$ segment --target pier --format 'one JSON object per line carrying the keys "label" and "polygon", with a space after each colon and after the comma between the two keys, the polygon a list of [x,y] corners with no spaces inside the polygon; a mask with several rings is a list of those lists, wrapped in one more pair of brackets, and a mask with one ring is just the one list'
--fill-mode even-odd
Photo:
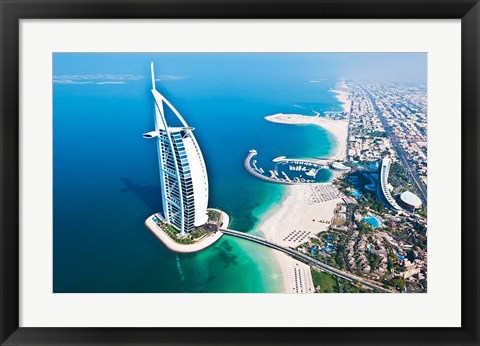
{"label": "pier", "polygon": [[[255,177],[261,180],[273,183],[280,184],[289,185],[312,184],[331,184],[328,182],[323,183],[312,181],[300,181],[297,177],[292,179],[285,174],[285,172],[281,172],[284,178],[279,177],[278,172],[270,170],[270,177],[263,174],[261,174],[265,171],[261,168],[257,168],[255,160],[252,165],[252,159],[258,154],[255,149],[251,149],[248,154],[244,160],[243,165],[246,171]],[[287,163],[296,164],[301,164],[314,167],[318,170],[325,168],[326,164],[315,162],[298,159],[288,159],[283,156],[272,160],[277,164],[281,162],[283,164]],[[305,175],[309,175],[307,171]]]}
{"label": "pier", "polygon": [[249,151],[249,152],[245,159],[243,164],[248,173],[257,178],[268,182],[289,185],[300,184],[293,181],[280,178],[276,178],[268,177],[262,174],[258,171],[253,168],[252,167],[250,163],[251,163],[252,158],[256,156],[257,155],[257,151],[253,149]]}

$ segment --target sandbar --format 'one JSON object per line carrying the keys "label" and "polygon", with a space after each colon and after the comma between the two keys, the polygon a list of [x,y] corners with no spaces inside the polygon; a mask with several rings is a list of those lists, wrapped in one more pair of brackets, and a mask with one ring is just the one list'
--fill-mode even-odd
{"label": "sandbar", "polygon": [[319,126],[331,133],[336,138],[336,146],[333,154],[328,158],[335,160],[343,161],[346,157],[347,149],[348,125],[348,120],[346,119],[336,120],[328,118],[316,116],[309,116],[297,114],[291,114],[277,113],[277,114],[266,116],[265,120],[276,123],[298,125],[306,125],[311,124]]}

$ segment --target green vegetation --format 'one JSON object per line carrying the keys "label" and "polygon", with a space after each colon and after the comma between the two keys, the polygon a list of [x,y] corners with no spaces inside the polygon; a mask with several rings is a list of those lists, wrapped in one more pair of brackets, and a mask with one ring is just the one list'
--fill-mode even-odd
{"label": "green vegetation", "polygon": [[405,282],[403,278],[401,277],[395,277],[393,278],[385,281],[386,284],[391,286],[394,287],[401,292],[403,292],[405,288]]}
{"label": "green vegetation", "polygon": [[344,259],[345,253],[345,246],[346,236],[342,233],[339,237],[337,244],[336,253],[337,251],[335,258],[336,263],[341,270],[342,268],[342,270],[346,268],[346,264]]}
{"label": "green vegetation", "polygon": [[[162,220],[158,219],[156,222],[158,226],[176,242],[182,244],[192,244],[196,241],[205,236],[207,233],[203,226],[196,227],[192,230],[184,238],[177,236],[179,232],[175,227],[169,224],[163,222]],[[207,210],[208,216],[208,222],[220,225],[222,221],[222,213],[216,210],[209,209]]]}
{"label": "green vegetation", "polygon": [[371,268],[371,272],[375,271],[378,267],[380,263],[381,259],[381,255],[380,257],[379,255],[374,253],[369,252],[367,253],[366,254],[367,259],[369,262],[369,264]]}
{"label": "green vegetation", "polygon": [[341,279],[335,277],[330,274],[325,273],[312,268],[311,267],[311,272],[315,289],[317,293],[366,293],[372,291],[357,286],[348,281]]}
{"label": "green vegetation", "polygon": [[413,244],[418,246],[422,249],[426,249],[427,245],[427,241],[426,230],[423,226],[423,229],[420,229],[414,228],[413,232],[411,232],[413,243]]}
{"label": "green vegetation", "polygon": [[423,209],[418,210],[417,212],[420,216],[427,217],[427,212]]}
{"label": "green vegetation", "polygon": [[385,247],[387,248],[388,252],[388,256],[387,269],[389,273],[391,273],[393,269],[397,269],[398,267],[399,262],[397,257],[396,255],[390,247],[386,245]]}
{"label": "green vegetation", "polygon": [[[345,250],[346,234],[339,231],[331,230],[316,234],[316,237],[311,237],[308,242],[297,246],[296,249],[301,251],[306,250],[308,254],[320,261],[341,270],[346,269],[345,256]],[[316,254],[312,255],[312,248],[316,248]]]}
{"label": "green vegetation", "polygon": [[410,186],[408,176],[403,166],[398,162],[393,162],[390,167],[389,182],[394,188],[399,188],[399,192],[405,190]]}
{"label": "green vegetation", "polygon": [[360,233],[362,234],[367,233],[371,231],[373,231],[373,229],[372,225],[364,221],[360,221],[357,225]]}
{"label": "green vegetation", "polygon": [[173,239],[178,243],[186,245],[187,244],[192,244],[195,242],[187,236],[184,238],[180,238],[182,237],[176,238]]}
{"label": "green vegetation", "polygon": [[222,213],[218,211],[210,209],[207,210],[208,217],[208,221],[209,223],[213,223],[219,225],[221,224],[222,220]]}
{"label": "green vegetation", "polygon": [[192,244],[195,242],[188,236],[184,238],[178,237],[177,238],[178,230],[173,226],[165,223],[158,219],[157,224],[158,226],[176,242],[182,244]]}
{"label": "green vegetation", "polygon": [[317,292],[322,293],[339,293],[339,289],[337,279],[333,276],[329,274],[319,271],[315,269],[311,268],[311,272],[313,280],[314,286]]}
{"label": "green vegetation", "polygon": [[423,286],[424,290],[427,290],[427,280],[423,279],[421,279],[420,282],[421,285]]}
{"label": "green vegetation", "polygon": [[190,233],[191,237],[195,240],[196,240],[202,237],[206,234],[207,234],[207,232],[202,226],[200,227],[195,227]]}
{"label": "green vegetation", "polygon": [[411,243],[412,245],[420,247],[422,249],[426,249],[427,245],[427,237],[426,233],[427,231],[426,227],[418,222],[414,221],[409,221],[408,224],[404,224],[403,227],[399,227],[395,230],[390,229],[386,230],[403,241]]}
{"label": "green vegetation", "polygon": [[345,280],[339,280],[340,287],[340,291],[344,293],[365,293],[374,292],[372,291],[356,286],[350,282]]}
{"label": "green vegetation", "polygon": [[383,203],[379,201],[377,197],[374,192],[369,191],[365,189],[361,189],[364,198],[359,201],[357,206],[361,209],[366,209],[368,208],[378,213],[384,212],[385,208],[385,207]]}

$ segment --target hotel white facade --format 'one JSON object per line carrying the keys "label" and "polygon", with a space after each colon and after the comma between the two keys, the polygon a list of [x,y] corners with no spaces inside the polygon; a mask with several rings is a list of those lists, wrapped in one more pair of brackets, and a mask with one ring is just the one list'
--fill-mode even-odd
{"label": "hotel white facade", "polygon": [[[155,138],[157,142],[159,166],[163,208],[163,217],[166,222],[178,229],[181,236],[183,236],[195,227],[205,224],[208,219],[207,211],[208,201],[208,179],[204,160],[199,146],[193,133],[194,128],[190,127],[179,113],[165,97],[156,90],[153,62],[151,66],[152,86],[152,92],[154,100],[155,116],[155,130],[144,134],[144,138]],[[183,125],[179,127],[172,127],[168,125],[165,115],[165,107],[169,108]]]}
{"label": "hotel white facade", "polygon": [[384,159],[383,157],[380,173],[380,183],[379,187],[389,206],[390,207],[398,211],[403,209],[397,204],[397,203],[393,197],[390,192],[388,180],[388,178],[390,170],[391,162],[392,162],[390,158],[386,157]]}

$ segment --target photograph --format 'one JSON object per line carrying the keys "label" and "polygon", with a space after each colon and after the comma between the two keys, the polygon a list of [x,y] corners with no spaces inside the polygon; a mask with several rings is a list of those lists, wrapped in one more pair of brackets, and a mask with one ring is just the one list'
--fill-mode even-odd
{"label": "photograph", "polygon": [[427,293],[427,210],[428,102],[427,79],[428,54],[424,52],[287,52],[190,53],[171,52],[147,53],[53,52],[52,56],[53,130],[53,293],[338,293]]}

